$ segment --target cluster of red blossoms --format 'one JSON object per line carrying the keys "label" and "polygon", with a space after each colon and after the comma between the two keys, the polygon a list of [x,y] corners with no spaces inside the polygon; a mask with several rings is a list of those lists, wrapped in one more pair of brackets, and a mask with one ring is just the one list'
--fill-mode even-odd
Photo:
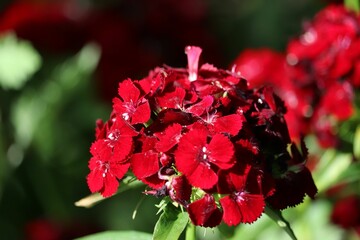
{"label": "cluster of red blossoms", "polygon": [[188,211],[190,218],[195,225],[210,227],[217,226],[222,221],[229,225],[254,222],[261,216],[266,205],[279,210],[301,203],[306,194],[313,198],[317,191],[310,172],[305,165],[308,152],[302,141],[300,149],[291,141],[283,115],[286,111],[283,101],[268,87],[260,88],[256,90],[248,88],[248,82],[235,72],[219,69],[208,63],[198,67],[201,48],[188,46],[185,50],[188,58],[188,69],[165,66],[157,68],[146,77],[140,80],[125,80],[119,84],[118,97],[113,98],[113,110],[108,121],[97,121],[96,138],[90,149],[92,156],[89,162],[90,171],[87,180],[91,192],[100,192],[105,198],[113,195],[117,190],[120,180],[127,174],[132,174],[150,188],[144,193],[162,197],[166,197],[181,205]]}
{"label": "cluster of red blossoms", "polygon": [[268,49],[254,50],[248,50],[242,53],[234,62],[236,71],[240,71],[248,80],[252,86],[257,87],[264,84],[272,84],[275,92],[286,101],[288,112],[285,116],[288,123],[290,134],[294,139],[315,132],[321,146],[326,147],[338,146],[337,129],[338,123],[351,117],[354,111],[353,107],[354,99],[354,90],[360,88],[360,16],[348,10],[343,5],[330,5],[317,14],[313,20],[304,24],[304,30],[301,36],[290,41],[285,54],[274,52]]}

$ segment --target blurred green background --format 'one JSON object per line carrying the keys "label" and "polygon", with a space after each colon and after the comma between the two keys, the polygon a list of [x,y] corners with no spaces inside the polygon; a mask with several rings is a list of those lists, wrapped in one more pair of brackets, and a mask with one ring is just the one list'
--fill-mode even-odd
{"label": "blurred green background", "polygon": [[[265,47],[283,51],[289,39],[299,33],[303,23],[324,6],[326,2],[311,0],[228,0],[218,1],[214,0],[178,1],[169,0],[103,1],[63,1],[29,0],[25,1],[4,1],[0,3],[0,198],[0,239],[71,239],[94,232],[106,230],[139,230],[151,233],[158,217],[155,205],[161,200],[147,196],[142,201],[143,195],[139,189],[132,190],[109,199],[89,209],[75,207],[74,202],[90,194],[85,180],[88,173],[89,148],[94,138],[95,121],[99,118],[107,119],[111,110],[111,99],[116,93],[117,83],[127,77],[135,79],[145,76],[149,70],[165,63],[172,66],[186,67],[184,47],[190,44],[196,44],[203,48],[202,61],[212,63],[225,69],[243,49]],[[316,225],[314,232],[309,233],[299,225],[294,226],[295,231],[317,239],[340,239],[341,231],[334,227],[330,231],[326,226],[330,205],[320,202],[310,206],[308,202],[290,214],[290,221],[303,221],[308,228]],[[236,236],[246,239],[289,239],[264,216],[257,224],[237,229]],[[217,239],[216,231],[208,230],[203,239]],[[137,217],[132,221],[132,213],[138,207]]]}

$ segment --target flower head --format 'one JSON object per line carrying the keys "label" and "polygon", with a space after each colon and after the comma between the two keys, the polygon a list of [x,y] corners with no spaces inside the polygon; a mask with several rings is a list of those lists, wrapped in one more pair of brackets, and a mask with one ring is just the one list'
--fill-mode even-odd
{"label": "flower head", "polygon": [[[119,84],[118,97],[114,98],[113,111],[108,122],[97,121],[96,140],[92,149],[93,157],[90,161],[90,172],[88,181],[91,191],[99,191],[108,196],[115,192],[118,182],[129,168],[136,178],[148,186],[146,194],[161,197],[167,197],[181,205],[188,211],[191,221],[196,225],[207,227],[215,227],[222,221],[229,225],[254,222],[261,216],[268,200],[273,199],[273,207],[281,209],[300,203],[306,193],[312,198],[316,192],[316,188],[305,165],[307,154],[301,155],[293,143],[290,153],[288,147],[292,144],[284,117],[286,110],[284,103],[270,88],[250,89],[245,79],[235,72],[219,69],[209,64],[198,66],[201,49],[197,47],[186,47],[189,62],[187,69],[165,67],[153,69],[146,78],[136,81],[126,80]],[[310,184],[306,189],[299,183],[303,180]],[[292,174],[296,175],[292,178],[285,177]],[[103,173],[108,177],[102,178]],[[288,194],[296,196],[292,198]]]}

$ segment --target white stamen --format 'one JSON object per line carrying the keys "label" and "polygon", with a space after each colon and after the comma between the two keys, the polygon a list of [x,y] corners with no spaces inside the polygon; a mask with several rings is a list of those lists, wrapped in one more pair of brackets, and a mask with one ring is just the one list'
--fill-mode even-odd
{"label": "white stamen", "polygon": [[204,146],[202,149],[202,153],[203,151],[205,153],[207,150],[208,149]]}
{"label": "white stamen", "polygon": [[130,118],[128,113],[123,113],[122,115],[123,119],[127,121],[128,119],[129,121],[129,117]]}
{"label": "white stamen", "polygon": [[108,137],[110,140],[114,140],[115,138],[113,133],[110,133],[108,136]]}

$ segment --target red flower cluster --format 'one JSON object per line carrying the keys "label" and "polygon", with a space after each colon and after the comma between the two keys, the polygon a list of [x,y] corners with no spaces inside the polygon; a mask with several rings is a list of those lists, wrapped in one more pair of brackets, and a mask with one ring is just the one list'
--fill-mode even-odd
{"label": "red flower cluster", "polygon": [[278,210],[301,203],[306,193],[312,199],[317,191],[309,171],[305,166],[307,155],[307,148],[302,143],[300,151],[291,141],[284,118],[285,108],[282,100],[269,88],[262,88],[255,91],[249,88],[247,82],[234,72],[218,69],[212,65],[205,64],[198,68],[198,63],[201,52],[201,48],[188,46],[185,51],[188,57],[188,69],[166,67],[156,68],[146,77],[140,80],[125,80],[119,84],[118,92],[119,96],[113,99],[113,111],[108,122],[97,121],[96,139],[91,148],[92,157],[89,163],[90,172],[87,179],[91,192],[100,192],[105,198],[113,195],[119,186],[119,182],[129,170],[140,180],[151,188],[146,193],[162,197],[169,196],[171,200],[183,205],[187,210],[192,221],[196,225],[214,227],[222,221],[229,225],[253,222],[262,215],[265,205],[269,204]]}
{"label": "red flower cluster", "polygon": [[342,6],[331,5],[318,13],[312,21],[305,24],[305,29],[301,36],[289,42],[286,54],[276,53],[267,49],[245,51],[234,62],[236,71],[240,71],[254,87],[264,84],[271,84],[274,88],[276,93],[286,100],[288,112],[285,116],[289,125],[289,130],[292,137],[298,138],[311,132],[315,133],[322,147],[332,147],[338,144],[335,128],[339,121],[348,119],[353,113],[354,89],[360,87],[360,40],[358,31],[360,27],[360,17],[354,13],[347,10]]}

